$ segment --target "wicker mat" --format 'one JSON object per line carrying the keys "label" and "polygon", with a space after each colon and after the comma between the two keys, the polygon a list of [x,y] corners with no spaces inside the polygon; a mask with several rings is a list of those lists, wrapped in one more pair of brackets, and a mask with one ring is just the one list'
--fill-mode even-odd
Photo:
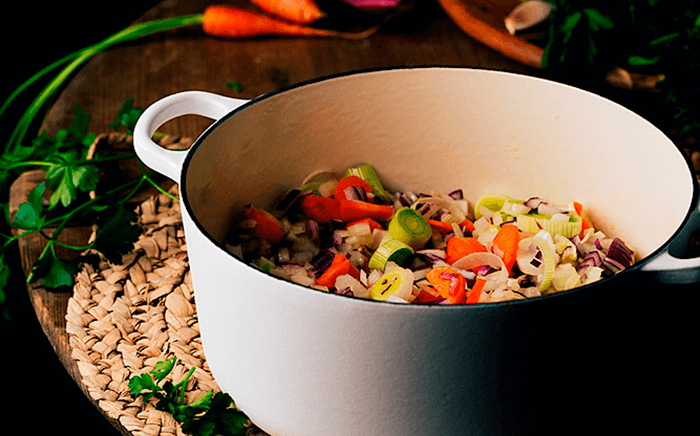
{"label": "wicker mat", "polygon": [[[99,263],[81,264],[72,296],[69,301],[66,319],[72,355],[76,362],[88,393],[106,415],[118,421],[133,435],[183,435],[179,426],[169,414],[156,410],[153,405],[134,398],[129,394],[128,383],[132,376],[150,371],[156,362],[177,356],[177,364],[169,377],[176,382],[183,379],[190,368],[196,367],[187,387],[187,403],[209,390],[220,391],[211,374],[202,350],[179,204],[164,194],[149,198],[136,208],[144,231],[133,252],[123,256],[123,265],[112,265],[100,257]],[[252,425],[246,435],[266,435]]]}

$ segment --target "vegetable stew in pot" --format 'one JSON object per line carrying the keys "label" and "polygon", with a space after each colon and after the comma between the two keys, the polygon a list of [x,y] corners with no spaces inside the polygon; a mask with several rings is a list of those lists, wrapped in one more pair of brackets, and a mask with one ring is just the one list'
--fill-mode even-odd
{"label": "vegetable stew in pot", "polygon": [[234,255],[272,275],[326,292],[395,303],[434,304],[470,304],[524,299],[567,290],[591,283],[630,267],[635,261],[634,251],[620,238],[608,236],[596,228],[583,205],[575,200],[563,206],[536,196],[525,199],[513,199],[501,193],[485,196],[470,204],[461,188],[448,192],[387,192],[373,166],[365,164],[350,168],[343,174],[321,171],[313,172],[291,190],[270,211],[248,204],[226,241],[226,247]]}

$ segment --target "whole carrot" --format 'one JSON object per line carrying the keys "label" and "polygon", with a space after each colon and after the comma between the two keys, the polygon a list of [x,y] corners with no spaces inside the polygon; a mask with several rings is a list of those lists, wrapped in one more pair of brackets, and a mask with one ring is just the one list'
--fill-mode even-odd
{"label": "whole carrot", "polygon": [[287,35],[317,37],[335,37],[351,39],[360,39],[368,36],[377,30],[377,26],[361,32],[353,33],[323,29],[292,23],[263,14],[229,6],[219,5],[213,5],[206,8],[203,15],[203,30],[207,35],[229,38],[241,38],[276,35]]}
{"label": "whole carrot", "polygon": [[268,13],[292,22],[307,24],[315,21],[324,16],[324,13],[321,11],[313,0],[251,0],[251,2],[264,11]]}

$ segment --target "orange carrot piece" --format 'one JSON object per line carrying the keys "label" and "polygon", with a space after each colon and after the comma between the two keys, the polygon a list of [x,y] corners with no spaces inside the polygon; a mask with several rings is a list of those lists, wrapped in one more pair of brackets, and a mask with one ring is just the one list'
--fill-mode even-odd
{"label": "orange carrot piece", "polygon": [[341,219],[341,213],[340,204],[337,200],[312,194],[308,194],[303,197],[300,204],[303,214],[312,219],[318,222],[325,223],[335,219]]}
{"label": "orange carrot piece", "polygon": [[316,3],[312,0],[251,0],[251,2],[264,11],[289,21],[306,24],[316,21],[325,15],[318,7]]}
{"label": "orange carrot piece", "polygon": [[[426,219],[431,226],[431,227],[441,233],[450,233],[453,229],[451,224],[442,221],[431,219]],[[466,228],[469,232],[473,232],[475,229],[473,222],[466,217],[458,226]]]}
{"label": "orange carrot piece", "polygon": [[360,219],[369,217],[377,221],[388,221],[392,216],[394,211],[391,206],[376,204],[367,202],[341,199],[339,200],[340,206],[340,213],[342,221],[355,221]]}
{"label": "orange carrot piece", "polygon": [[474,232],[475,228],[474,224],[470,219],[466,218],[460,223],[461,228],[462,227],[464,227],[470,232]]}
{"label": "orange carrot piece", "polygon": [[452,264],[463,257],[476,252],[488,252],[487,248],[474,237],[453,237],[448,239],[446,247],[446,262],[451,265]]}
{"label": "orange carrot piece", "polygon": [[359,177],[354,175],[344,177],[339,180],[334,191],[333,199],[334,198],[338,200],[344,200],[348,198],[344,189],[351,187],[355,187],[364,189],[368,193],[372,192],[371,186],[366,181]]}
{"label": "orange carrot piece", "polygon": [[377,26],[355,33],[330,30],[311,27],[306,25],[293,23],[264,14],[224,5],[213,5],[206,8],[203,15],[203,30],[206,35],[229,38],[245,38],[276,35],[319,37],[335,37],[351,39],[360,39],[365,38],[377,30]]}
{"label": "orange carrot piece", "polygon": [[583,238],[585,229],[591,228],[591,224],[586,213],[585,212],[581,203],[574,201],[573,204],[575,210],[577,214],[581,217],[582,221],[582,226],[580,234],[579,232],[579,237]]}
{"label": "orange carrot piece", "polygon": [[383,230],[382,226],[375,220],[373,218],[367,217],[365,218],[364,218],[349,222],[346,224],[346,228],[349,228],[356,224],[367,223],[369,226],[371,231],[379,229],[379,230]]}
{"label": "orange carrot piece", "polygon": [[265,240],[271,243],[277,243],[285,234],[280,221],[268,212],[264,210],[255,208],[254,206],[250,205],[245,210],[246,217],[255,221],[256,225],[253,229],[253,234],[257,237]]}
{"label": "orange carrot piece", "polygon": [[414,302],[423,304],[436,302],[442,299],[442,297],[437,290],[435,290],[432,286],[424,284],[419,284],[420,292],[415,296]]}
{"label": "orange carrot piece", "polygon": [[517,258],[518,246],[520,239],[520,232],[516,224],[503,224],[493,240],[493,245],[492,252],[502,258],[503,261],[509,273],[511,272]]}
{"label": "orange carrot piece", "polygon": [[463,275],[453,268],[446,266],[432,268],[426,275],[426,278],[442,297],[448,300],[452,304],[463,304],[466,300],[466,280]]}
{"label": "orange carrot piece", "polygon": [[478,277],[473,287],[469,291],[467,295],[465,303],[468,304],[474,304],[478,303],[481,294],[487,280],[481,277]]}
{"label": "orange carrot piece", "polygon": [[446,222],[441,221],[432,219],[428,219],[426,220],[433,229],[441,233],[448,233],[452,231],[453,229],[451,224]]}
{"label": "orange carrot piece", "polygon": [[350,261],[346,256],[340,253],[337,253],[328,269],[319,277],[316,280],[316,284],[330,288],[334,287],[337,278],[342,275],[349,274],[359,280],[359,271]]}

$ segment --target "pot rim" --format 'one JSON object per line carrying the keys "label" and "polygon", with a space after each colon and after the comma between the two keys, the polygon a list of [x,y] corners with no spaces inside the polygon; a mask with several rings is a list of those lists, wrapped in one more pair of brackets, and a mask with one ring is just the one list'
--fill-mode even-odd
{"label": "pot rim", "polygon": [[[180,179],[181,201],[197,229],[211,242],[225,254],[250,269],[302,290],[328,296],[348,299],[370,304],[382,304],[386,306],[424,307],[420,310],[482,310],[490,308],[534,303],[559,298],[573,297],[581,292],[589,292],[594,288],[600,288],[602,284],[620,280],[634,273],[639,273],[642,267],[667,249],[685,228],[691,218],[693,210],[700,204],[700,188],[689,157],[677,144],[655,125],[640,115],[616,102],[587,90],[552,80],[533,76],[526,73],[510,71],[487,67],[451,65],[416,64],[410,65],[357,69],[317,77],[286,86],[253,98],[212,123],[192,144],[182,164]],[[419,70],[422,69],[446,69],[478,71],[525,77],[530,80],[539,81],[576,90],[602,100],[632,114],[650,125],[670,141],[686,163],[686,168],[691,175],[692,193],[690,204],[682,222],[671,236],[653,252],[636,262],[632,266],[609,277],[569,290],[536,297],[513,300],[465,305],[417,304],[403,304],[380,301],[320,291],[271,274],[247,263],[232,254],[202,226],[194,213],[188,198],[186,189],[188,168],[193,156],[209,134],[236,114],[254,105],[277,95],[313,84],[343,77],[358,76],[363,74],[399,70]]]}

